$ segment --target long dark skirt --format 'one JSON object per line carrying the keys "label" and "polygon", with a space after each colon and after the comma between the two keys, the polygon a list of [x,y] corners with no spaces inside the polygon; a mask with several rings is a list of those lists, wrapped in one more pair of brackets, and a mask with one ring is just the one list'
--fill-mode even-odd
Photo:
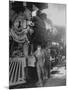
{"label": "long dark skirt", "polygon": [[37,71],[36,67],[35,67],[27,66],[29,67],[25,67],[25,73],[26,81],[29,82],[36,82],[38,80]]}

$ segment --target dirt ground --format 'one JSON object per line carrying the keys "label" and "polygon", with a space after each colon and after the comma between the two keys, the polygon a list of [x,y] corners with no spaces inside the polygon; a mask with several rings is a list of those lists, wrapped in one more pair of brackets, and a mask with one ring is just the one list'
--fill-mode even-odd
{"label": "dirt ground", "polygon": [[[48,80],[44,80],[43,83],[44,84],[43,87],[47,87],[60,86],[65,86],[66,84],[66,70],[65,66],[66,62],[64,60],[63,62],[54,67],[51,71],[51,75],[49,79]],[[10,87],[11,88],[31,88],[38,87],[40,86],[36,83],[25,83],[27,84],[22,84]]]}

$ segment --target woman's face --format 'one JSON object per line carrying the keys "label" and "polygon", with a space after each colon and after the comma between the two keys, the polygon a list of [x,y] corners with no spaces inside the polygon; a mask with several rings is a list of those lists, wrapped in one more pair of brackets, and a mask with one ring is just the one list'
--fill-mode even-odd
{"label": "woman's face", "polygon": [[37,48],[39,52],[41,49],[41,47],[39,45],[38,48]]}

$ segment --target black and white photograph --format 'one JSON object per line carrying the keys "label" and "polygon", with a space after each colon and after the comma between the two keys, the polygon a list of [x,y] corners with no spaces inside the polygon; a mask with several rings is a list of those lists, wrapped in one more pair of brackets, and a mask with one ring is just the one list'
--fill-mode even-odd
{"label": "black and white photograph", "polygon": [[9,0],[9,89],[19,89],[28,88],[47,87],[66,86],[66,4],[53,3],[41,2],[36,2],[24,1],[19,1]]}

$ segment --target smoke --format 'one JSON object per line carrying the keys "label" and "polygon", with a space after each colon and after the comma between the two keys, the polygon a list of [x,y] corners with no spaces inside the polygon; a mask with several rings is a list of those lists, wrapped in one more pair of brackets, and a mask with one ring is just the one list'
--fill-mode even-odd
{"label": "smoke", "polygon": [[65,28],[66,24],[66,5],[64,4],[48,4],[48,9],[45,9],[41,12],[47,13],[47,17],[50,18],[55,26],[64,26]]}

